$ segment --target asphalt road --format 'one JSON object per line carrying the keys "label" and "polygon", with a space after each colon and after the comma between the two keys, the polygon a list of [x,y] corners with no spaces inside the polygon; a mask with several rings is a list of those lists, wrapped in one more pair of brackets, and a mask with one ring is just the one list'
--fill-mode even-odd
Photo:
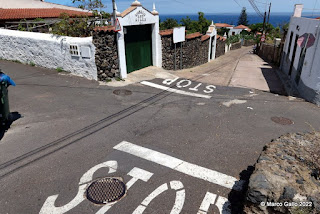
{"label": "asphalt road", "polygon": [[[198,81],[178,79],[173,82],[157,79],[120,88],[99,85],[96,81],[91,81],[50,70],[4,61],[0,61],[0,67],[16,81],[18,87],[10,87],[9,91],[11,111],[20,116],[0,138],[0,213],[20,214],[31,213],[109,213],[113,214],[140,213],[221,213],[228,213],[228,200],[234,204],[241,201],[239,190],[243,180],[252,168],[265,144],[278,137],[289,132],[298,132],[311,131],[320,127],[320,112],[317,106],[300,100],[254,90],[219,86],[214,87]],[[123,179],[129,188],[123,198],[110,206],[95,205],[84,197],[85,190],[92,181],[103,177],[115,177]],[[271,117],[284,117],[293,120],[294,125],[281,125],[272,121]],[[113,92],[120,89],[129,91],[117,95]]]}

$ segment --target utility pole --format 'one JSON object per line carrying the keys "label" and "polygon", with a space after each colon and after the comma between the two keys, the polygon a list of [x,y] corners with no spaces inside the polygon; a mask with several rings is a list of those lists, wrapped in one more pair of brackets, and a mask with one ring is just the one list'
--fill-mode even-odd
{"label": "utility pole", "polygon": [[265,35],[266,27],[266,20],[267,12],[265,11],[264,15],[263,28],[263,35]]}
{"label": "utility pole", "polygon": [[111,24],[115,25],[116,19],[116,9],[114,8],[116,8],[115,4],[115,0],[112,0],[113,8],[113,23]]}
{"label": "utility pole", "polygon": [[270,15],[271,9],[271,3],[270,1],[269,10],[268,17],[267,24],[269,24]]}

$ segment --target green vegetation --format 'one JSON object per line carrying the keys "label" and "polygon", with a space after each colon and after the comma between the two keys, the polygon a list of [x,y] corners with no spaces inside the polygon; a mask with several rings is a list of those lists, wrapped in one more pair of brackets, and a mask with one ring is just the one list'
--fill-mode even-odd
{"label": "green vegetation", "polygon": [[185,26],[187,31],[187,34],[198,32],[205,34],[209,27],[211,23],[211,22],[204,17],[204,13],[203,12],[199,12],[198,15],[198,20],[191,20],[190,17],[182,18],[180,21],[181,24],[179,24],[177,20],[170,18],[168,18],[164,21],[160,23],[160,29],[163,30],[167,29],[171,29],[175,27],[181,26]]}
{"label": "green vegetation", "polygon": [[118,81],[124,81],[122,78],[118,77],[116,77],[115,80]]}
{"label": "green vegetation", "polygon": [[230,30],[231,29],[223,27],[219,29],[217,29],[217,34],[221,36],[224,36],[225,33],[228,37],[228,35]]}
{"label": "green vegetation", "polygon": [[61,67],[57,67],[56,70],[58,72],[65,72]]}
{"label": "green vegetation", "polygon": [[88,24],[88,17],[78,18],[70,18],[68,14],[64,13],[62,13],[59,18],[61,19],[61,21],[53,25],[52,29],[52,33],[58,35],[64,36],[81,37],[90,36],[92,31],[93,31],[94,26],[93,24],[89,25]]}
{"label": "green vegetation", "polygon": [[232,35],[234,36],[230,36],[226,41],[227,44],[230,45],[228,44],[233,44],[239,42],[241,38],[241,36],[239,35]]}
{"label": "green vegetation", "polygon": [[35,63],[31,61],[30,63],[29,61],[29,65],[33,66],[33,68],[36,64]]}
{"label": "green vegetation", "polygon": [[247,8],[243,7],[240,15],[238,21],[238,25],[243,25],[247,26],[249,23],[247,17],[246,9]]}
{"label": "green vegetation", "polygon": [[22,64],[22,62],[18,60],[8,60],[16,63]]}
{"label": "green vegetation", "polygon": [[160,30],[171,29],[175,27],[178,27],[179,25],[177,20],[171,18],[167,18],[166,20],[160,23]]}

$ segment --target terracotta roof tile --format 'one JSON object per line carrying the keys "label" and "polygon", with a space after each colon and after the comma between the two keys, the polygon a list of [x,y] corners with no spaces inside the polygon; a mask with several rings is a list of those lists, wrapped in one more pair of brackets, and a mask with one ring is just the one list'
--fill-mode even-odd
{"label": "terracotta roof tile", "polygon": [[186,35],[186,39],[193,39],[199,37],[203,36],[202,35],[201,33],[197,32],[195,33],[194,33]]}
{"label": "terracotta roof tile", "polygon": [[127,15],[137,8],[137,6],[132,6],[128,8],[121,13],[121,17],[125,17]]}
{"label": "terracotta roof tile", "polygon": [[226,41],[226,38],[223,37],[219,35],[217,35],[217,39],[222,41]]}
{"label": "terracotta roof tile", "polygon": [[87,16],[92,16],[94,15],[90,12],[85,12],[70,10],[55,8],[49,8],[41,9],[43,8],[35,9],[31,9],[27,8],[29,9],[0,9],[0,20],[12,20],[25,19],[46,18],[58,18],[61,14],[62,13],[66,13],[70,16],[73,17],[80,16],[84,16],[89,15]]}
{"label": "terracotta roof tile", "polygon": [[204,35],[201,37],[201,41],[204,41],[209,39],[211,37],[208,35]]}
{"label": "terracotta roof tile", "polygon": [[218,27],[232,27],[234,26],[224,23],[215,23],[215,26]]}
{"label": "terracotta roof tile", "polygon": [[250,29],[250,28],[244,25],[241,25],[234,27],[234,29]]}
{"label": "terracotta roof tile", "polygon": [[113,26],[102,26],[100,27],[96,27],[95,26],[94,31],[101,31],[108,32],[115,31],[115,27]]}
{"label": "terracotta roof tile", "polygon": [[165,30],[161,30],[159,34],[162,36],[166,36],[174,34],[173,33],[173,29],[169,29]]}

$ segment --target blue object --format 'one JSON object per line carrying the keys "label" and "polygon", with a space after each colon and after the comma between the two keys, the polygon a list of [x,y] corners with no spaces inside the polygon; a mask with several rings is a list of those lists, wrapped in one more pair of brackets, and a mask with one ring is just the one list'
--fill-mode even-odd
{"label": "blue object", "polygon": [[3,73],[1,74],[0,75],[0,82],[4,82],[3,81],[9,84],[9,85],[16,86],[15,82],[7,75]]}

